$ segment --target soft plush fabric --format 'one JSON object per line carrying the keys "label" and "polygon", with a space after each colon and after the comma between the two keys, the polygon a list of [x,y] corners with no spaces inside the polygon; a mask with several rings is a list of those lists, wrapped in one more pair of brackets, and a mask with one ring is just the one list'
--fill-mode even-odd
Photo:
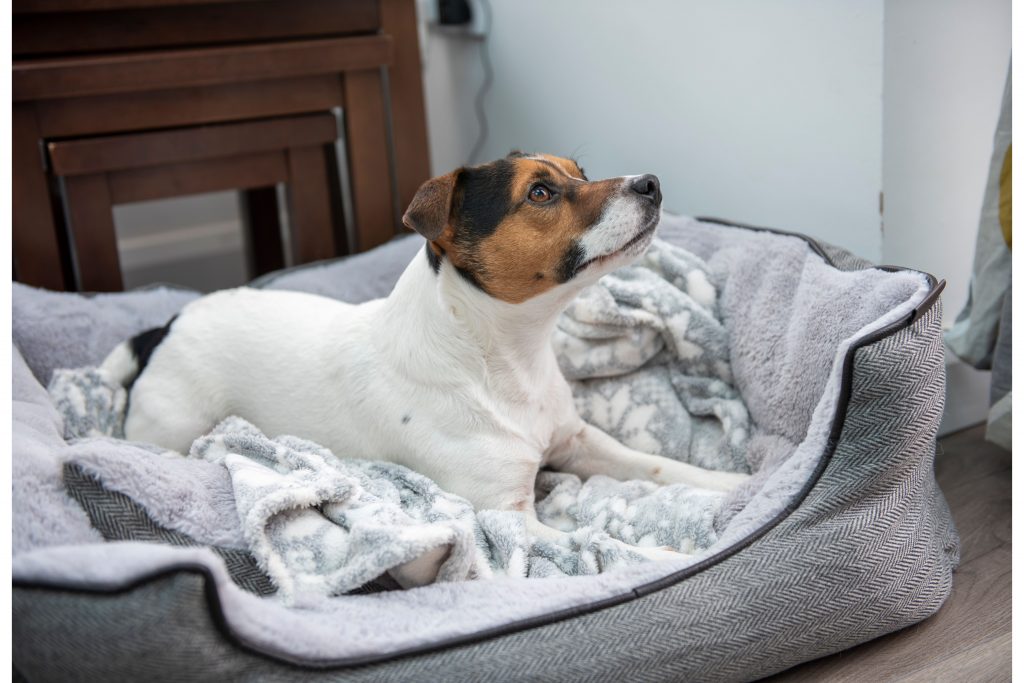
{"label": "soft plush fabric", "polygon": [[[192,457],[221,464],[228,470],[243,538],[256,560],[281,591],[281,599],[299,606],[352,591],[390,570],[414,562],[440,582],[507,576],[534,577],[586,575],[652,560],[627,546],[665,546],[688,554],[708,548],[716,541],[715,518],[724,496],[680,484],[666,487],[595,477],[584,483],[574,476],[545,473],[539,483],[539,519],[572,535],[559,544],[528,537],[520,514],[506,511],[474,511],[466,500],[440,490],[433,482],[398,465],[347,459],[316,444],[289,436],[269,437],[238,417],[228,419],[192,446]],[[589,288],[562,317],[553,343],[560,362],[570,380],[583,417],[634,447],[720,469],[749,470],[743,450],[750,430],[746,408],[729,382],[728,340],[706,264],[685,250],[656,240],[643,258]],[[48,391],[63,416],[67,439],[122,437],[128,391],[93,368],[55,370]],[[208,504],[185,509],[174,524],[182,529],[183,519],[215,506]],[[432,551],[446,555],[439,567],[426,559]],[[149,487],[155,497],[165,490],[173,500],[175,487]],[[166,502],[142,500],[142,505],[163,508]],[[197,496],[215,489],[197,488]],[[104,480],[102,466],[94,475]]]}
{"label": "soft plush fabric", "polygon": [[231,417],[193,444],[191,456],[225,466],[230,474],[235,503],[247,546],[281,592],[281,599],[291,605],[315,605],[318,601],[359,588],[392,568],[417,560],[435,548],[449,549],[436,577],[439,582],[470,579],[490,569],[478,556],[472,508],[465,501],[440,490],[431,480],[394,464],[339,459],[315,443],[284,435],[272,440],[241,418]]}
{"label": "soft plush fabric", "polygon": [[103,538],[91,525],[81,509],[66,493],[61,478],[61,452],[65,449],[62,420],[46,392],[30,371],[16,345],[13,351],[12,386],[12,507],[15,517],[13,521],[12,548],[14,554],[44,547],[80,543],[99,543]]}
{"label": "soft plush fabric", "polygon": [[992,384],[986,438],[1007,449],[1012,449],[1012,208],[1012,67],[1007,76],[994,142],[975,246],[973,264],[967,303],[946,335],[947,346],[961,359],[977,368],[991,370]]}
{"label": "soft plush fabric", "polygon": [[[252,555],[246,550],[201,543],[186,534],[163,527],[153,521],[148,512],[126,495],[107,490],[96,477],[77,464],[67,462],[63,469],[63,478],[69,494],[85,511],[93,528],[109,541],[135,540],[179,546],[195,546],[206,545],[224,561],[225,567],[232,580],[241,587],[259,595],[269,595],[277,592],[277,588]],[[381,589],[375,582],[366,587],[373,589]]]}
{"label": "soft plush fabric", "polygon": [[616,436],[623,443],[640,451],[677,458],[712,469],[746,472],[750,470],[745,454],[751,426],[748,411],[734,386],[729,356],[729,336],[721,317],[717,292],[706,264],[690,252],[656,239],[645,255],[633,265],[613,272],[578,296],[559,319],[552,341],[564,376],[574,381],[573,392],[582,419]]}
{"label": "soft plush fabric", "polygon": [[[871,270],[838,271],[797,239],[666,216],[659,234],[666,241],[684,246],[708,264],[711,283],[720,290],[719,307],[728,332],[733,381],[747,404],[752,426],[746,453],[757,471],[745,489],[729,495],[716,523],[718,540],[710,547],[680,562],[648,563],[592,576],[533,580],[499,577],[492,581],[437,584],[420,589],[338,597],[306,610],[287,609],[278,598],[261,598],[236,587],[213,552],[140,543],[96,544],[94,539],[71,539],[45,548],[19,529],[19,517],[48,516],[51,527],[64,522],[62,508],[36,508],[15,496],[15,535],[23,541],[13,560],[16,580],[98,587],[124,586],[163,567],[180,563],[204,567],[213,575],[222,626],[248,647],[296,661],[327,663],[355,657],[378,657],[562,611],[582,610],[603,600],[627,600],[646,592],[644,585],[678,571],[722,567],[712,587],[717,601],[702,608],[688,635],[656,630],[657,613],[629,617],[648,627],[646,642],[673,653],[688,642],[700,642],[707,655],[689,654],[694,662],[724,662],[725,655],[697,632],[725,633],[741,622],[753,634],[730,651],[735,671],[758,652],[776,653],[775,663],[799,661],[800,651],[819,653],[920,619],[937,605],[934,596],[920,602],[921,610],[872,611],[854,626],[836,616],[838,637],[818,633],[777,605],[797,587],[802,611],[851,609],[823,596],[850,594],[874,601],[880,586],[904,584],[913,590],[936,577],[935,597],[948,582],[949,561],[918,553],[917,548],[933,548],[942,524],[926,481],[931,467],[922,454],[934,443],[934,404],[916,404],[913,391],[934,393],[938,379],[920,376],[914,367],[932,367],[930,351],[904,359],[899,348],[891,349],[880,373],[905,373],[909,382],[888,384],[877,376],[861,398],[864,416],[857,429],[869,429],[872,414],[891,420],[884,429],[861,436],[841,431],[844,442],[856,445],[861,470],[839,471],[804,516],[793,516],[809,482],[835,444],[834,422],[843,404],[843,365],[853,344],[879,330],[906,322],[931,290],[931,283],[918,273]],[[59,476],[59,462],[72,458],[86,468],[111,470],[111,462],[122,462],[119,478],[106,471],[105,485],[141,502],[148,494],[138,471],[164,472],[162,457],[137,446],[86,440],[48,453]],[[265,287],[315,288],[328,295],[350,291],[348,261],[270,278]],[[901,507],[901,492],[921,492],[928,505],[915,503],[902,529],[922,543],[900,546],[900,564],[890,565],[890,548],[870,524],[892,525],[890,511]],[[154,519],[169,528],[189,523],[193,537],[209,543],[213,534],[180,516],[191,503],[213,512],[215,504],[195,500],[188,486],[169,477],[159,481],[174,490],[175,505],[153,511]],[[795,522],[769,534],[776,540],[738,574],[720,559],[783,518]],[[899,580],[885,573],[864,592],[857,569],[864,561],[875,567],[899,566]],[[76,364],[94,364],[122,338],[95,328],[97,352]],[[396,267],[400,250],[411,258],[423,243],[407,237],[387,247]],[[827,518],[845,530],[840,537],[800,535]],[[688,593],[663,616],[670,622],[703,598]],[[38,306],[38,291],[15,286],[16,308]],[[835,562],[855,568],[850,576],[827,570],[831,543],[841,549]],[[573,648],[573,641],[561,629],[557,640],[532,651]],[[761,612],[755,622],[743,621],[737,612],[747,605]],[[874,467],[872,444],[879,444],[886,479]],[[584,622],[611,638],[600,615]],[[15,317],[18,345],[33,343]],[[25,617],[23,637],[45,623]],[[899,403],[890,403],[887,392],[908,386]],[[756,591],[737,597],[740,585],[758,586]],[[637,653],[645,652],[638,642],[621,637]],[[597,662],[603,646],[588,644]],[[472,663],[447,660],[469,672]],[[220,490],[230,491],[229,481],[219,480]],[[65,640],[83,637],[60,630]],[[526,651],[509,650],[521,662]],[[221,475],[202,475],[212,485]],[[788,624],[803,628],[797,639]],[[921,575],[909,565],[923,561]],[[426,661],[410,658],[425,672]],[[39,618],[58,613],[41,609]],[[15,458],[20,456],[16,426]],[[362,268],[372,255],[361,255]],[[858,532],[868,545],[857,545]]]}
{"label": "soft plush fabric", "polygon": [[201,295],[190,290],[167,287],[154,287],[121,294],[100,294],[83,296],[52,292],[14,283],[12,302],[12,329],[14,345],[21,351],[28,366],[44,386],[48,383],[53,370],[59,368],[74,368],[96,364],[118,343],[145,329],[163,324],[187,303]]}
{"label": "soft plush fabric", "polygon": [[[162,680],[359,681],[634,681],[656,683],[667,680],[716,682],[754,680],[917,623],[937,611],[949,594],[958,551],[956,534],[933,472],[935,440],[944,398],[941,309],[938,303],[913,324],[850,353],[850,400],[842,421],[842,435],[821,464],[821,475],[792,512],[745,547],[699,572],[672,577],[662,585],[641,585],[629,599],[496,633],[487,633],[466,642],[393,657],[381,653],[359,660],[323,662],[320,669],[288,655],[287,644],[254,642],[243,628],[222,628],[210,598],[221,585],[187,568],[151,578],[129,591],[95,593],[21,585],[13,591],[14,665],[30,680]],[[382,613],[377,629],[353,635],[342,620],[336,637],[371,638],[398,626]],[[453,605],[447,616],[438,611],[434,626],[452,619],[462,605]],[[167,561],[156,548],[151,568]],[[71,549],[57,560],[83,559]]]}
{"label": "soft plush fabric", "polygon": [[998,334],[1006,323],[1003,319],[1004,298],[1009,295],[1012,287],[1012,167],[1011,160],[1012,138],[1012,69],[1007,73],[999,119],[996,127],[975,245],[968,300],[946,335],[946,343],[960,359],[979,369],[992,369]]}

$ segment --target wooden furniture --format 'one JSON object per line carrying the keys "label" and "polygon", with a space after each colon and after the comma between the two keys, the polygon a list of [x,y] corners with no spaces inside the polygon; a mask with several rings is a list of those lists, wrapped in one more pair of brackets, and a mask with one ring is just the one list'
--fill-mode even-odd
{"label": "wooden furniture", "polygon": [[253,275],[284,267],[275,187],[278,182],[288,185],[291,243],[296,263],[333,257],[345,247],[336,248],[330,191],[330,163],[334,162],[333,144],[337,136],[336,119],[329,113],[318,114],[152,132],[49,142],[48,147],[52,173],[62,182],[70,247],[82,289],[93,291],[116,291],[123,288],[112,211],[115,204],[238,188],[257,193],[248,202],[266,202],[248,211],[249,257]]}
{"label": "wooden furniture", "polygon": [[[297,235],[296,262],[371,248],[390,239],[397,232],[399,211],[429,174],[414,0],[85,0],[15,0],[13,10],[13,249],[15,277],[22,282],[57,289],[117,289],[120,278],[98,276],[114,245],[110,204],[232,187],[246,190],[245,205],[256,268],[268,268],[279,262],[279,248],[269,243],[276,224],[274,191],[256,183],[292,181],[290,208],[324,205],[323,192],[329,192],[333,245],[328,254],[322,226]],[[323,149],[324,116],[341,109],[354,226],[342,225],[335,162]],[[314,155],[328,159],[314,190],[295,180],[316,166]],[[279,156],[260,170],[228,159],[234,154]],[[259,149],[256,142],[268,129],[243,126],[276,126],[278,145]],[[320,197],[310,203],[295,200],[299,191]],[[255,131],[250,148],[242,144],[245,131]],[[199,140],[214,147],[204,157]],[[317,129],[303,138],[305,125]]]}

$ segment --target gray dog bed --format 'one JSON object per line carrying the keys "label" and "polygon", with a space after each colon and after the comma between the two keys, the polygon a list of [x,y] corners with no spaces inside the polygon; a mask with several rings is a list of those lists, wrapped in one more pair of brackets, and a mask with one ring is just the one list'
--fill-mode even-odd
{"label": "gray dog bed", "polygon": [[[434,585],[402,592],[383,579],[310,608],[283,604],[258,565],[229,532],[194,525],[199,506],[213,515],[231,502],[199,493],[226,489],[223,468],[208,462],[182,463],[122,441],[118,448],[138,448],[139,470],[99,474],[115,454],[109,440],[65,441],[62,421],[44,388],[56,368],[96,364],[120,339],[163,322],[196,295],[166,288],[92,298],[14,287],[14,664],[27,680],[171,680],[259,678],[273,680],[740,680],[757,678],[907,626],[933,614],[948,596],[959,543],[933,473],[934,444],[945,391],[938,282],[919,272],[873,266],[841,250],[773,231],[665,216],[659,236],[692,252],[707,264],[728,336],[732,377],[751,417],[747,459],[756,474],[747,492],[725,501],[726,519],[713,544],[686,561],[639,564],[588,576],[510,577]],[[310,291],[354,302],[384,295],[423,241],[408,236],[367,254],[269,276],[257,286]]]}

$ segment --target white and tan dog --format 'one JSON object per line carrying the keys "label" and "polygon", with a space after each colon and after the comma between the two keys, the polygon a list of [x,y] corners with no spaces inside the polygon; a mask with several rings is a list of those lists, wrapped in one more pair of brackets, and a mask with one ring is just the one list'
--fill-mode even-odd
{"label": "white and tan dog", "polygon": [[240,288],[211,294],[191,303],[165,327],[142,334],[114,350],[102,366],[110,376],[132,387],[124,431],[127,439],[151,442],[182,452],[225,417],[238,414],[271,436],[287,433],[317,441],[339,457],[387,460],[407,466],[482,509],[521,510],[533,535],[553,539],[562,533],[539,523],[534,514],[534,484],[539,468],[546,467],[587,477],[596,474],[725,490],[744,482],[746,475],[711,471],[630,449],[578,417],[569,386],[559,371],[550,341],[557,317],[582,288],[640,256],[651,242],[660,217],[661,193],[657,177],[648,175],[589,181],[574,160],[514,152],[509,157],[432,179],[421,187],[404,216],[405,224],[427,238],[424,251],[411,261],[389,297],[355,306],[310,294]]}

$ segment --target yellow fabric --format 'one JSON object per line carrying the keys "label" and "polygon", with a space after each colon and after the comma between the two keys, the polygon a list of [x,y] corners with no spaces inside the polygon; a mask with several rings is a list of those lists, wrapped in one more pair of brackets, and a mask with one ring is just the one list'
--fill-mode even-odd
{"label": "yellow fabric", "polygon": [[1008,248],[1012,248],[1012,165],[1011,161],[1012,149],[1012,144],[1007,147],[1004,158],[999,181],[999,220],[1003,237]]}

